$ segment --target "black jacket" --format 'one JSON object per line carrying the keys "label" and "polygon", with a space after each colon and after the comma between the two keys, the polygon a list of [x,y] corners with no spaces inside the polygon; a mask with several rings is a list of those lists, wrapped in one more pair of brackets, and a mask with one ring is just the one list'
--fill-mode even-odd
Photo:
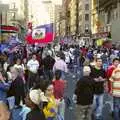
{"label": "black jacket", "polygon": [[91,105],[93,102],[94,88],[94,82],[92,78],[88,76],[86,76],[82,77],[77,83],[76,86],[75,93],[77,97],[77,104],[82,105]]}
{"label": "black jacket", "polygon": [[37,108],[33,110],[27,114],[26,120],[46,120],[43,112],[38,108]]}
{"label": "black jacket", "polygon": [[[100,70],[95,68],[96,67],[91,67],[91,74],[90,75],[92,78],[93,79],[97,78],[101,76],[103,78],[105,78],[106,77],[105,72],[102,68]],[[95,82],[94,89],[94,91],[96,95],[103,94],[104,92],[104,81],[98,81],[100,82]]]}
{"label": "black jacket", "polygon": [[54,65],[55,61],[51,56],[48,56],[44,58],[43,61],[44,69],[51,70],[52,70]]}

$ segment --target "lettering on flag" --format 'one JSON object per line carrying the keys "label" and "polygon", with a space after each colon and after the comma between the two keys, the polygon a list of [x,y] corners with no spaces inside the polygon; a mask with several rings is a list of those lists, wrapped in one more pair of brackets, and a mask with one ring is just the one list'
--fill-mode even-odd
{"label": "lettering on flag", "polygon": [[46,30],[45,28],[36,28],[38,29],[34,29],[32,33],[32,38],[35,39],[44,39],[45,38]]}

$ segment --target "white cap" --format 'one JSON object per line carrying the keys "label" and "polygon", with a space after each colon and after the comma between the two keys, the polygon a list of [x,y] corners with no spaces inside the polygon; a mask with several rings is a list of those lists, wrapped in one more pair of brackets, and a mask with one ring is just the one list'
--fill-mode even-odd
{"label": "white cap", "polygon": [[37,90],[31,90],[29,94],[31,100],[34,104],[39,105],[41,101],[42,102],[48,102],[47,97],[45,97],[44,92],[43,92],[39,89]]}

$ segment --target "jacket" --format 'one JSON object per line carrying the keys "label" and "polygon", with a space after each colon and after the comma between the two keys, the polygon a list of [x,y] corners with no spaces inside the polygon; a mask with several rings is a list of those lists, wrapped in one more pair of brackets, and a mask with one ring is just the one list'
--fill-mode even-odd
{"label": "jacket", "polygon": [[111,92],[114,97],[120,97],[120,68],[116,68],[113,72],[111,78],[110,77],[111,85],[111,89],[112,87]]}

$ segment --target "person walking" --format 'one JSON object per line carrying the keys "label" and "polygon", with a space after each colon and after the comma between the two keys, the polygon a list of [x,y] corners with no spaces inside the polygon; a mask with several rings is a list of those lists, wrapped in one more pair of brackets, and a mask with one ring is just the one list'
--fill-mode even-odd
{"label": "person walking", "polygon": [[43,60],[43,64],[44,72],[46,79],[51,81],[53,78],[53,68],[55,61],[53,57],[50,56],[52,56],[48,51],[47,55]]}
{"label": "person walking", "polygon": [[95,83],[94,88],[95,95],[94,93],[93,109],[93,110],[96,120],[102,120],[102,114],[103,104],[104,90],[104,84],[106,80],[106,77],[105,72],[102,67],[103,63],[102,65],[102,60],[101,58],[97,58],[96,61],[96,62],[94,67],[91,67],[91,72],[90,76],[94,79]]}
{"label": "person walking", "polygon": [[24,82],[22,78],[19,74],[19,70],[13,67],[11,68],[12,78],[12,82],[10,88],[8,92],[8,97],[13,97],[14,95],[15,99],[15,105],[16,107],[20,106],[20,104],[21,100],[24,105],[25,101],[24,102],[25,95],[25,91]]}
{"label": "person walking", "polygon": [[109,79],[111,83],[111,88],[110,92],[113,97],[113,112],[114,120],[120,120],[120,68],[119,67],[115,69],[112,74],[110,79]]}
{"label": "person walking", "polygon": [[59,70],[58,69],[55,73],[55,80],[52,81],[52,82],[54,89],[54,93],[55,99],[59,102],[58,109],[58,113],[62,118],[64,120],[65,109],[65,105],[64,94],[66,85],[66,81],[61,79],[61,71]]}
{"label": "person walking", "polygon": [[75,90],[75,94],[77,98],[77,101],[75,109],[76,119],[77,120],[91,120],[92,108],[94,93],[94,82],[92,78],[91,76],[90,78],[90,74],[91,70],[89,66],[84,66],[83,71],[83,77],[77,82]]}
{"label": "person walking", "polygon": [[32,57],[33,58],[29,60],[27,64],[28,71],[29,71],[28,75],[28,79],[27,83],[28,89],[32,88],[35,82],[34,80],[38,75],[39,63],[35,54],[33,54]]}
{"label": "person walking", "polygon": [[40,103],[43,102],[47,102],[48,101],[46,97],[45,97],[43,92],[39,89],[33,89],[35,90],[31,90],[27,95],[25,99],[26,106],[30,108],[32,110],[27,114],[26,119],[27,120],[46,120],[45,117],[44,113],[43,112],[43,108],[40,108]]}
{"label": "person walking", "polygon": [[65,73],[69,72],[68,71],[67,65],[64,60],[64,55],[62,55],[60,54],[57,59],[53,67],[53,72],[55,73],[56,70],[61,70],[62,74],[61,78],[64,80],[65,78]]}

